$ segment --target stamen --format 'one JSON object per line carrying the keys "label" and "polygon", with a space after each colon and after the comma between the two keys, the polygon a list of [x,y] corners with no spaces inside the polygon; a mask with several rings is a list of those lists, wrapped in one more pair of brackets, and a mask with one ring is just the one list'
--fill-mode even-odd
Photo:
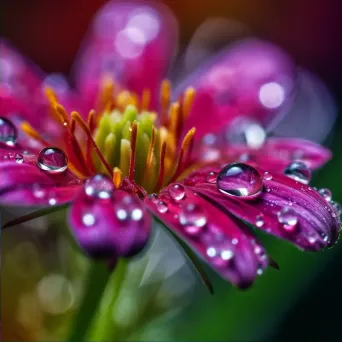
{"label": "stamen", "polygon": [[184,95],[183,106],[183,112],[184,116],[183,119],[186,119],[189,113],[193,103],[195,95],[195,89],[192,87],[188,87],[185,91]]}
{"label": "stamen", "polygon": [[168,109],[170,105],[171,97],[171,84],[169,80],[163,80],[161,84],[160,93],[161,114],[162,124],[166,124],[167,120],[167,115]]}
{"label": "stamen", "polygon": [[122,174],[121,170],[117,167],[115,167],[113,171],[113,182],[116,189],[118,189],[121,183],[122,179]]}
{"label": "stamen", "polygon": [[42,144],[46,146],[49,146],[50,144],[40,136],[40,134],[27,122],[23,122],[21,125],[21,127],[22,131],[35,140],[39,141]]}
{"label": "stamen", "polygon": [[57,102],[57,98],[56,94],[52,88],[50,87],[45,87],[44,90],[44,92],[49,101],[51,105],[55,105]]}
{"label": "stamen", "polygon": [[61,121],[65,126],[69,124],[69,118],[66,112],[64,107],[57,103],[54,107],[57,113],[58,114]]}
{"label": "stamen", "polygon": [[129,172],[129,178],[132,182],[134,180],[135,162],[136,143],[137,137],[137,123],[138,122],[134,121],[131,127],[130,145],[131,147],[130,165]]}
{"label": "stamen", "polygon": [[182,144],[179,158],[176,170],[173,176],[170,181],[170,183],[174,182],[180,174],[182,170],[182,164],[184,156],[189,147],[189,144],[190,146],[192,141],[196,130],[195,128],[192,128],[187,134],[183,140]]}
{"label": "stamen", "polygon": [[145,171],[150,168],[152,161],[154,148],[155,142],[155,129],[156,128],[152,127],[151,138],[148,153],[146,160],[146,164]]}
{"label": "stamen", "polygon": [[142,93],[141,100],[141,111],[143,111],[148,110],[150,103],[151,97],[151,93],[150,89],[147,89],[145,88]]}
{"label": "stamen", "polygon": [[111,168],[103,156],[98,147],[92,136],[88,126],[87,125],[79,114],[80,113],[74,112],[71,113],[72,120],[78,123],[81,128],[87,135],[93,145],[95,150],[101,161],[107,170],[111,177],[113,176],[113,172]]}
{"label": "stamen", "polygon": [[179,102],[175,102],[174,104],[173,102],[170,108],[169,119],[169,130],[170,134],[174,137],[175,141],[174,143],[176,143],[177,138],[178,124],[180,118],[179,116],[180,110],[180,106]]}
{"label": "stamen", "polygon": [[160,165],[158,181],[156,186],[154,190],[154,192],[157,192],[162,187],[164,178],[165,169],[165,165],[166,147],[166,143],[165,140],[162,144],[160,156]]}
{"label": "stamen", "polygon": [[138,107],[138,99],[137,95],[131,92],[127,91],[122,91],[117,95],[116,100],[117,107],[121,109],[122,110],[124,110],[128,107],[126,106],[132,105],[136,107]]}
{"label": "stamen", "polygon": [[97,103],[97,112],[102,113],[103,109],[110,105],[111,108],[113,101],[113,94],[115,85],[113,80],[112,77],[107,76],[103,79],[102,83],[102,87],[99,92]]}
{"label": "stamen", "polygon": [[94,110],[90,110],[88,117],[88,125],[90,132],[93,132],[96,126],[96,120],[95,116],[96,114]]}

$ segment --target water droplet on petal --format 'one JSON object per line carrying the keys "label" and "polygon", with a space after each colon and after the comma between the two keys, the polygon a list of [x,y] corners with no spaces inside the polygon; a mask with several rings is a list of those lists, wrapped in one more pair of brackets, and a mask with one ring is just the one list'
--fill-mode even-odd
{"label": "water droplet on petal", "polygon": [[154,203],[157,203],[159,200],[159,196],[157,194],[153,193],[148,196],[150,200]]}
{"label": "water droplet on petal", "polygon": [[185,190],[183,185],[179,184],[175,184],[173,185],[172,185],[169,191],[170,195],[174,200],[178,201],[184,198],[185,194]]}
{"label": "water droplet on petal", "polygon": [[21,164],[23,163],[24,159],[23,155],[19,154],[16,154],[15,159],[16,163]]}
{"label": "water droplet on petal", "polygon": [[161,213],[166,213],[168,211],[168,207],[167,203],[166,203],[163,201],[159,201],[157,204],[157,210]]}
{"label": "water droplet on petal", "polygon": [[207,221],[205,214],[204,214],[202,209],[196,204],[189,203],[184,206],[183,207],[181,213],[180,211],[179,220],[180,224],[182,224],[184,229],[187,234],[192,235],[196,235],[203,231],[204,226],[206,225]]}
{"label": "water droplet on petal", "polygon": [[51,173],[59,173],[64,172],[67,168],[68,160],[66,155],[63,150],[60,149],[55,147],[49,147],[44,149],[39,153],[38,158],[38,165],[42,170],[47,171]]}
{"label": "water droplet on petal", "polygon": [[213,171],[209,173],[206,178],[206,182],[214,184],[215,182],[216,184],[216,181],[218,173]]}
{"label": "water droplet on petal", "polygon": [[50,203],[48,204],[52,206],[56,205],[57,202],[55,198],[50,198],[48,202]]}
{"label": "water droplet on petal", "polygon": [[227,164],[219,173],[217,179],[217,183],[218,189],[222,192],[232,196],[246,198],[253,198],[260,194],[263,187],[263,183],[261,177],[256,169],[246,164],[241,163]]}
{"label": "water droplet on petal", "polygon": [[283,229],[284,229],[289,232],[293,232],[296,228],[298,222],[298,218],[295,212],[290,208],[283,208],[283,209],[279,211],[277,215],[278,217],[278,222],[282,224],[283,224]]}
{"label": "water droplet on petal", "polygon": [[99,174],[93,177],[88,179],[85,183],[85,191],[88,196],[95,197],[102,199],[107,199],[111,198],[112,194],[115,189],[114,185],[111,179],[105,175]]}
{"label": "water droplet on petal", "polygon": [[82,221],[84,225],[90,227],[88,226],[93,226],[95,224],[96,220],[94,215],[90,213],[86,213],[82,218]]}
{"label": "water droplet on petal", "polygon": [[266,180],[272,180],[273,176],[268,172],[266,171],[264,174],[263,179]]}
{"label": "water droplet on petal", "polygon": [[263,215],[261,214],[256,216],[256,220],[255,223],[256,227],[261,228],[264,224],[264,222]]}
{"label": "water droplet on petal", "polygon": [[330,202],[332,199],[332,194],[330,190],[325,188],[323,188],[318,191],[318,192],[326,201]]}
{"label": "water droplet on petal", "polygon": [[295,161],[289,165],[284,171],[284,174],[289,177],[301,183],[305,184],[309,184],[309,183],[311,179],[311,171],[305,163],[299,161]]}
{"label": "water droplet on petal", "polygon": [[342,212],[342,207],[338,202],[332,201],[331,200],[331,204],[336,212],[338,216],[341,216]]}
{"label": "water droplet on petal", "polygon": [[17,132],[16,128],[12,122],[7,119],[3,117],[0,117],[0,142],[2,142],[9,146],[14,146],[16,142],[17,138]]}
{"label": "water droplet on petal", "polygon": [[230,263],[234,256],[234,252],[231,245],[225,241],[224,242],[217,244],[209,245],[206,251],[206,253],[211,262],[212,263],[217,267],[221,268],[225,267]]}

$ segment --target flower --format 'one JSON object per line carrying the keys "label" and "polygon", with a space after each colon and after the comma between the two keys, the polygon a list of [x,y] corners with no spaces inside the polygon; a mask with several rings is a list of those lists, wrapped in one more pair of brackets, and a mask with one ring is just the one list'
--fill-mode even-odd
{"label": "flower", "polygon": [[[268,233],[289,241],[303,250],[315,251],[334,244],[338,236],[341,210],[327,189],[316,190],[309,186],[311,170],[323,165],[330,157],[330,152],[315,143],[299,139],[268,138],[264,127],[271,129],[291,105],[296,87],[296,71],[288,57],[279,49],[258,40],[248,40],[224,51],[182,83],[172,95],[170,81],[162,80],[174,51],[173,44],[176,39],[175,21],[163,6],[150,7],[148,3],[123,3],[109,2],[96,16],[86,44],[77,60],[75,75],[76,90],[71,90],[65,81],[54,74],[40,79],[22,57],[5,43],[1,45],[4,70],[1,81],[0,158],[0,200],[4,203],[44,206],[57,209],[69,206],[69,224],[75,239],[83,251],[92,257],[105,259],[114,265],[118,258],[136,255],[144,248],[149,238],[153,214],[224,278],[241,288],[249,287],[258,275],[272,262],[261,244],[246,223]],[[42,94],[43,88],[48,102]]]}

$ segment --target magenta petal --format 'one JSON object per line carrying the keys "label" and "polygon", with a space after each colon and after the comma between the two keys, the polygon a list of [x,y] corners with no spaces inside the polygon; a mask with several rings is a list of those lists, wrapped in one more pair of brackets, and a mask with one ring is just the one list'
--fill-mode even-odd
{"label": "magenta petal", "polygon": [[[292,101],[296,75],[294,65],[286,53],[271,44],[255,39],[249,39],[235,44],[232,48],[225,50],[205,66],[201,68],[186,80],[176,91],[176,95],[184,90],[186,86],[191,85],[195,87],[197,91],[194,103],[185,129],[189,129],[193,126],[197,128],[196,139],[209,132],[215,132],[227,126],[235,117],[246,115],[250,118],[254,118],[268,128],[281,118],[284,111]],[[210,116],[210,120],[205,119]]]}
{"label": "magenta petal", "polygon": [[153,213],[180,237],[211,266],[223,277],[239,287],[244,288],[250,286],[256,277],[268,265],[268,259],[264,250],[256,241],[255,237],[250,233],[245,225],[232,216],[227,212],[212,204],[194,191],[186,186],[178,184],[172,184],[164,189],[159,196],[153,194],[144,201]]}
{"label": "magenta petal", "polygon": [[[185,183],[189,182],[193,185],[193,189],[217,205],[225,209],[241,219],[253,225],[266,232],[287,240],[288,240],[302,249],[315,251],[335,243],[338,237],[340,222],[336,211],[331,204],[327,201],[315,190],[286,176],[279,175],[275,173],[267,176],[267,180],[263,178],[263,189],[259,196],[255,199],[249,200],[244,200],[238,197],[228,195],[219,191],[216,184],[206,182],[208,172],[196,172]],[[264,175],[264,170],[257,168],[260,175]]]}
{"label": "magenta petal", "polygon": [[[89,98],[93,99],[98,88],[100,79],[104,74],[113,76],[120,85],[141,95],[143,89],[148,88],[154,93],[165,74],[171,58],[173,57],[177,35],[177,26],[174,18],[165,6],[160,4],[148,2],[119,2],[111,1],[102,8],[95,17],[86,41],[76,64],[76,81],[79,89]],[[155,104],[155,92],[152,99]]]}
{"label": "magenta petal", "polygon": [[151,217],[150,213],[146,211],[142,202],[136,197],[122,190],[114,191],[111,197],[107,198],[103,198],[88,194],[82,189],[71,207],[69,214],[69,220],[73,234],[77,242],[85,252],[95,258],[114,258],[117,256],[129,257],[139,253],[145,246],[149,238],[151,226]]}

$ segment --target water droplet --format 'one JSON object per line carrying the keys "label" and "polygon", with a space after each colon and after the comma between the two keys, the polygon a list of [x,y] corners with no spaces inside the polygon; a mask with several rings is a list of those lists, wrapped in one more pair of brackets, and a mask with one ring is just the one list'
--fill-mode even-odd
{"label": "water droplet", "polygon": [[169,191],[170,195],[174,200],[178,201],[184,198],[185,194],[185,190],[183,185],[179,184],[173,184]]}
{"label": "water droplet", "polygon": [[266,137],[266,133],[263,127],[256,121],[242,117],[238,117],[230,126],[229,124],[229,129],[226,135],[227,140],[231,143],[240,144],[247,144],[251,148],[260,148],[264,144]]}
{"label": "water droplet", "polygon": [[263,179],[266,180],[272,180],[273,176],[268,172],[266,171],[264,174]]}
{"label": "water droplet", "polygon": [[86,213],[82,218],[82,221],[85,226],[93,226],[95,224],[96,220],[94,215],[90,213]]}
{"label": "water droplet", "polygon": [[214,184],[215,182],[216,184],[216,181],[218,173],[213,171],[209,173],[206,178],[206,182]]}
{"label": "water droplet", "polygon": [[217,179],[217,183],[218,189],[222,192],[232,196],[248,198],[253,198],[261,193],[263,187],[263,183],[261,178],[257,170],[250,166],[246,164],[240,163],[233,163],[225,166],[219,173]]}
{"label": "water droplet", "polygon": [[157,210],[161,213],[166,213],[168,211],[168,207],[167,203],[166,203],[163,201],[159,201],[157,204]]}
{"label": "water droplet", "polygon": [[214,265],[221,268],[227,266],[233,258],[234,257],[234,253],[230,246],[224,243],[220,245],[211,245],[207,248],[206,253],[209,258]]}
{"label": "water droplet", "polygon": [[182,207],[182,211],[180,212],[179,219],[180,224],[182,224],[184,231],[190,235],[196,235],[203,231],[203,229],[207,222],[206,216],[204,214],[202,209],[196,204],[189,203]]}
{"label": "water droplet", "polygon": [[157,194],[153,193],[148,196],[150,200],[154,203],[157,203],[159,200],[159,196]]}
{"label": "water droplet", "polygon": [[331,204],[334,209],[339,217],[340,215],[341,217],[342,211],[342,207],[338,202],[332,201],[331,200]]}
{"label": "water droplet", "polygon": [[115,188],[113,183],[111,179],[105,175],[99,174],[88,179],[85,183],[85,191],[88,196],[95,197],[102,199],[110,199]]}
{"label": "water droplet", "polygon": [[66,154],[61,149],[54,147],[49,147],[44,149],[39,153],[38,158],[38,165],[42,170],[47,171],[51,173],[59,173],[64,172],[67,168],[68,160]]}
{"label": "water droplet", "polygon": [[284,171],[284,174],[289,177],[301,183],[305,184],[309,184],[309,183],[311,179],[311,171],[305,163],[299,161],[295,161],[289,165]]}
{"label": "water droplet", "polygon": [[17,154],[16,153],[15,158],[16,163],[21,164],[23,163],[24,159],[23,155],[19,154]]}
{"label": "water droplet", "polygon": [[14,146],[16,142],[17,138],[17,132],[16,128],[12,122],[7,119],[3,117],[0,117],[0,142],[4,142],[6,145],[10,146]]}
{"label": "water droplet", "polygon": [[330,202],[332,199],[332,194],[330,190],[325,188],[323,188],[318,191],[318,192],[326,201]]}
{"label": "water droplet", "polygon": [[298,218],[292,208],[283,208],[283,209],[279,211],[277,215],[278,217],[278,222],[282,224],[283,224],[283,229],[284,229],[289,232],[293,232],[296,228],[298,222]]}
{"label": "water droplet", "polygon": [[57,202],[55,198],[50,198],[49,201],[49,205],[53,206],[56,205]]}
{"label": "water droplet", "polygon": [[239,244],[238,243],[238,239],[237,238],[233,238],[232,240],[232,244],[235,245]]}
{"label": "water droplet", "polygon": [[263,215],[261,214],[256,216],[256,220],[255,223],[256,227],[261,228],[264,224]]}
{"label": "water droplet", "polygon": [[262,269],[261,267],[257,269],[257,273],[258,275],[262,275],[263,273],[263,267]]}

